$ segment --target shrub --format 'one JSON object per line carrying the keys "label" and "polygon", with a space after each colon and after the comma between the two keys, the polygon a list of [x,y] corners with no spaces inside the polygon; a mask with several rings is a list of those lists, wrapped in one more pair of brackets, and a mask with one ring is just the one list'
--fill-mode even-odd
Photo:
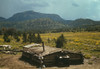
{"label": "shrub", "polygon": [[91,55],[87,54],[86,54],[83,56],[87,59],[90,59],[91,57]]}

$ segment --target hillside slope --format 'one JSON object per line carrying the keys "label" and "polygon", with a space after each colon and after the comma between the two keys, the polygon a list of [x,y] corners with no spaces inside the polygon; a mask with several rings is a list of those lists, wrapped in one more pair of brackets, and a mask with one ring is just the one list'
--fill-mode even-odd
{"label": "hillside slope", "polygon": [[52,20],[48,18],[39,18],[41,19],[36,19],[30,20],[19,22],[0,22],[0,28],[5,27],[10,28],[11,27],[15,28],[19,30],[52,30],[61,28],[65,27],[65,25],[59,22]]}
{"label": "hillside slope", "polygon": [[45,18],[49,18],[56,21],[63,21],[63,20],[59,15],[55,14],[46,14],[32,11],[24,11],[26,12],[22,12],[14,14],[14,15],[6,20],[11,21],[18,21],[16,22],[21,21],[29,20],[36,19]]}

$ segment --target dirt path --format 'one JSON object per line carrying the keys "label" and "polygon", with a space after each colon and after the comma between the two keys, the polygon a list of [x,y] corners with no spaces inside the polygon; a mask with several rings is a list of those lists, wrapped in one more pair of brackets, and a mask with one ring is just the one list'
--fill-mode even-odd
{"label": "dirt path", "polygon": [[13,55],[10,55],[1,59],[0,60],[0,67],[3,67],[0,69],[4,69],[5,66],[5,69],[36,69],[36,67],[29,64],[23,61],[19,60],[20,56],[21,55],[15,55],[17,56]]}
{"label": "dirt path", "polygon": [[[25,62],[18,59],[22,56],[18,55],[8,55],[2,58],[0,58],[0,69],[39,69],[41,68],[36,68],[36,66],[33,66],[26,62]],[[81,65],[71,65],[68,67],[48,67],[43,69],[100,69],[100,59],[92,59],[90,60],[85,60],[85,63]]]}
{"label": "dirt path", "polygon": [[95,59],[89,60],[85,59],[84,64],[78,65],[71,65],[68,67],[58,67],[60,68],[56,67],[46,68],[44,69],[100,69],[100,59],[97,59],[93,60]]}

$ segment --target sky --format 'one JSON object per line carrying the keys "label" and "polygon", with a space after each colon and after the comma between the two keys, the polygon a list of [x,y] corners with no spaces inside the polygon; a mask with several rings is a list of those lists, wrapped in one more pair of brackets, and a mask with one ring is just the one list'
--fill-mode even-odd
{"label": "sky", "polygon": [[69,20],[73,20],[81,18],[97,20],[100,20],[100,0],[0,0],[0,17],[3,17],[8,18],[12,16],[16,13],[27,11],[32,10],[34,11],[43,13],[56,14],[60,15],[63,19]]}

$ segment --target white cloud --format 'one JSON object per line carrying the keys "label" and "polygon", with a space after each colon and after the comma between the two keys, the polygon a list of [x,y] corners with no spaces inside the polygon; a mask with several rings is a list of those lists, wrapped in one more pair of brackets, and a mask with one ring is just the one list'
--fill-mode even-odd
{"label": "white cloud", "polygon": [[32,10],[39,12],[46,13],[54,13],[59,15],[65,19],[71,19],[84,18],[88,18],[96,20],[100,20],[100,13],[99,15],[100,9],[100,0],[0,0],[0,16],[8,17],[14,14],[15,13],[23,11]]}

